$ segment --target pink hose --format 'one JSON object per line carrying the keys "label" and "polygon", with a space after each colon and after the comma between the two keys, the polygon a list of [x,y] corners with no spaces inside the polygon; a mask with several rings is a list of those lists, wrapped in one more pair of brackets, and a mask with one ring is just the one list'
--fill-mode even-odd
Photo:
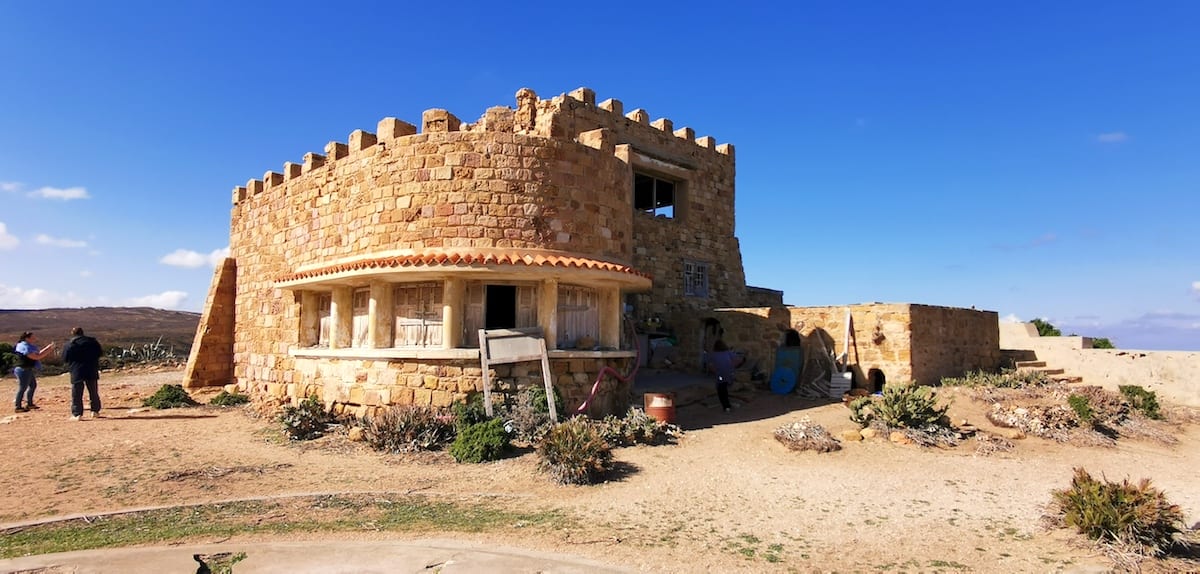
{"label": "pink hose", "polygon": [[637,343],[636,331],[632,330],[633,322],[626,319],[626,323],[630,327],[635,351],[635,361],[632,370],[626,375],[621,374],[609,366],[604,366],[600,371],[591,389],[589,396],[575,411],[576,415],[585,413],[597,393],[600,384],[606,375],[610,375],[614,377],[622,383],[628,383],[636,376],[640,363],[640,347]]}

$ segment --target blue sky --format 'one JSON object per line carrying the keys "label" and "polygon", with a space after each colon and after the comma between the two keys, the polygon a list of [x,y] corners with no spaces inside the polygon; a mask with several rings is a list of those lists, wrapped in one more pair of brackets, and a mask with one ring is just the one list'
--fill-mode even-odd
{"label": "blue sky", "polygon": [[514,92],[528,86],[545,99],[584,85],[636,108],[736,146],[738,234],[749,284],[783,290],[789,305],[830,305],[882,301],[981,308],[1023,320],[1044,317],[1068,333],[1110,337],[1121,348],[1200,350],[1200,244],[1194,226],[1200,203],[1200,2],[951,2],[641,3],[159,2],[0,2],[0,259],[0,309],[133,304],[200,311],[216,260],[228,244],[230,189],[253,179],[392,115],[416,124],[425,108],[444,108],[470,122],[494,105],[515,105]]}

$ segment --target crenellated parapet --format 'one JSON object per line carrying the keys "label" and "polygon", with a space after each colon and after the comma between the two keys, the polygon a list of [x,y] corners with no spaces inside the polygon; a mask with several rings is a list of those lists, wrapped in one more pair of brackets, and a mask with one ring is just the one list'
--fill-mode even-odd
{"label": "crenellated parapet", "polygon": [[697,150],[708,150],[733,159],[734,147],[728,143],[718,144],[712,136],[697,136],[691,127],[676,128],[670,118],[651,119],[647,111],[640,108],[626,112],[622,101],[610,98],[597,104],[595,91],[582,87],[547,100],[540,99],[532,89],[524,88],[516,92],[516,109],[500,106],[489,108],[475,123],[466,123],[447,110],[435,108],[423,111],[419,127],[390,116],[380,120],[374,133],[359,129],[352,132],[346,142],[330,141],[321,152],[304,153],[301,163],[284,162],[282,172],[267,171],[261,179],[253,179],[233,189],[231,201],[235,204],[348,158],[371,152],[373,148],[406,145],[405,139],[415,135],[463,132],[509,133],[568,139],[583,142],[582,135],[607,126],[584,125],[569,132],[558,124],[562,121],[556,116],[565,108],[573,109],[580,108],[598,114],[612,126],[606,129],[642,130],[643,135],[657,133],[694,145]]}

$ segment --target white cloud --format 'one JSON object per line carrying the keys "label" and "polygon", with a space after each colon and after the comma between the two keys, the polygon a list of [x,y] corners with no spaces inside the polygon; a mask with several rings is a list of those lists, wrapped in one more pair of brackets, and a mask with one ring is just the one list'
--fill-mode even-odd
{"label": "white cloud", "polygon": [[10,182],[0,181],[0,191],[7,192],[15,192],[21,190],[22,184],[18,182]]}
{"label": "white cloud", "polygon": [[35,241],[40,244],[66,248],[81,248],[87,246],[87,242],[79,240],[75,240],[64,238],[57,238],[42,234],[36,236]]}
{"label": "white cloud", "polygon": [[128,304],[135,306],[143,306],[167,309],[178,309],[187,298],[187,293],[182,291],[165,291],[165,292],[133,298],[128,301]]}
{"label": "white cloud", "polygon": [[87,278],[93,276],[93,272],[89,270],[81,270],[79,274],[82,277]]}
{"label": "white cloud", "polygon": [[88,199],[90,196],[84,187],[59,188],[51,187],[42,187],[30,193],[30,196],[46,199],[54,199],[66,201],[76,199]]}
{"label": "white cloud", "polygon": [[38,309],[54,307],[73,307],[85,305],[89,302],[72,292],[64,293],[57,293],[38,288],[24,289],[24,288],[0,284],[0,301],[4,301],[4,307],[11,309]]}
{"label": "white cloud", "polygon": [[1020,323],[1024,322],[1016,315],[1011,313],[1000,318],[1000,322],[1005,323]]}
{"label": "white cloud", "polygon": [[179,249],[161,258],[160,263],[173,266],[191,268],[195,268],[207,265],[215,267],[221,263],[229,254],[229,247],[224,247],[213,251],[206,255],[195,251],[183,249]]}
{"label": "white cloud", "polygon": [[[1193,296],[1200,298],[1200,281],[1196,281],[1191,284],[1191,291]],[[2,231],[2,224],[0,224],[0,231]]]}
{"label": "white cloud", "polygon": [[1113,132],[1101,133],[1096,138],[1099,143],[1118,143],[1126,141],[1128,138],[1127,133],[1120,131]]}
{"label": "white cloud", "polygon": [[0,221],[0,250],[10,250],[15,248],[20,242],[16,236],[12,235],[7,232],[6,224]]}

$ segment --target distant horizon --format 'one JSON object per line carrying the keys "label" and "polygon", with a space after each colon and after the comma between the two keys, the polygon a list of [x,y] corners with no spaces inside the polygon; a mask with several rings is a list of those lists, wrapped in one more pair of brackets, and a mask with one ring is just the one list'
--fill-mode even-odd
{"label": "distant horizon", "polygon": [[[114,306],[57,307],[33,309],[0,309],[0,313],[21,312],[36,312],[41,311],[103,309],[142,309],[202,316],[204,311],[194,311],[178,309],[167,309],[145,306],[132,306],[116,305]],[[1200,352],[1198,349],[1145,348],[1137,347],[1125,347],[1117,345],[1116,350],[1127,351],[1179,352],[1183,353]],[[828,305],[819,307],[844,307],[858,305],[881,304],[906,304],[948,307],[946,306],[927,303],[905,302],[865,302],[846,305]],[[1062,337],[1078,336],[1093,339],[1109,337],[1087,335],[1073,332],[1069,333],[1057,325],[1053,325],[1062,332]],[[1012,321],[998,315],[998,323],[1032,323],[1032,321]],[[986,309],[977,309],[984,312],[996,312]],[[784,304],[790,307],[802,307],[797,305]]]}

